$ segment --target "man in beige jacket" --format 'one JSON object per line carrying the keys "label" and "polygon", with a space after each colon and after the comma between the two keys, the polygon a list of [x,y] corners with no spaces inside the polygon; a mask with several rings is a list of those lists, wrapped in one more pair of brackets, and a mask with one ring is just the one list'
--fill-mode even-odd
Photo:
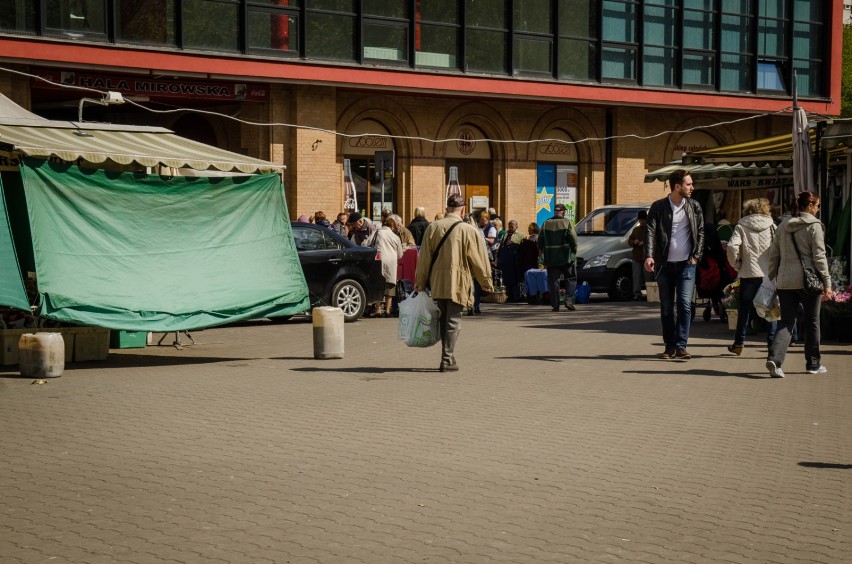
{"label": "man in beige jacket", "polygon": [[[472,283],[474,276],[485,292],[493,291],[490,264],[479,231],[473,226],[463,221],[464,201],[462,197],[454,194],[448,197],[445,217],[430,224],[423,236],[415,277],[415,291],[420,292],[428,287],[441,312],[440,333],[442,344],[442,355],[439,371],[444,372],[457,371],[458,367],[454,355],[454,349],[460,330],[462,311],[473,306]],[[433,255],[450,229],[452,230],[439,248],[433,264]]]}

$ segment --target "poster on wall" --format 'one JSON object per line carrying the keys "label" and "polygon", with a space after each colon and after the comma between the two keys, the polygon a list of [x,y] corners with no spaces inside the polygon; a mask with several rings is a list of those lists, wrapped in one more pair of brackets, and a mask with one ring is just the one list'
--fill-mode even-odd
{"label": "poster on wall", "polygon": [[536,216],[535,221],[540,226],[548,219],[553,217],[553,212],[555,188],[556,172],[554,165],[539,164],[537,167],[537,183],[535,199],[535,212]]}
{"label": "poster on wall", "polygon": [[542,225],[545,220],[553,216],[554,207],[558,202],[566,206],[566,217],[576,224],[577,217],[578,181],[578,167],[574,165],[548,164],[537,164],[536,223]]}

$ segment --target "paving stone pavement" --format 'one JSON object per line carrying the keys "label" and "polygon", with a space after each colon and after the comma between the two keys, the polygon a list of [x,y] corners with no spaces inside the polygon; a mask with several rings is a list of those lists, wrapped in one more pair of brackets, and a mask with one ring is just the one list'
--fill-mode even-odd
{"label": "paving stone pavement", "polygon": [[690,361],[660,361],[655,356],[662,349],[656,304],[598,302],[554,314],[549,307],[486,304],[484,316],[464,317],[458,348],[459,373],[438,373],[439,349],[408,349],[395,339],[395,319],[370,319],[347,325],[344,360],[313,360],[311,323],[297,320],[278,325],[263,321],[195,332],[196,345],[180,350],[167,346],[112,351],[106,362],[68,365],[64,376],[36,386],[5,366],[0,377],[0,562],[273,562],[277,563],[554,562],[797,562],[852,563],[852,345],[824,344],[825,375],[807,375],[800,346],[787,357],[785,380],[766,377],[761,336],[751,337],[741,358],[726,353],[732,334],[719,320],[693,323]]}

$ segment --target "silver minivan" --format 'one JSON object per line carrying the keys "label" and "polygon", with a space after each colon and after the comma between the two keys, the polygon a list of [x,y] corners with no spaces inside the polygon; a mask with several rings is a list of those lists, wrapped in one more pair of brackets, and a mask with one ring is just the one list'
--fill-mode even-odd
{"label": "silver minivan", "polygon": [[593,211],[576,224],[578,239],[577,266],[578,284],[586,282],[591,286],[591,292],[607,293],[611,300],[628,300],[632,298],[632,270],[631,257],[632,249],[627,242],[629,234],[638,223],[637,217],[640,210],[648,210],[651,204],[620,204],[604,206]]}

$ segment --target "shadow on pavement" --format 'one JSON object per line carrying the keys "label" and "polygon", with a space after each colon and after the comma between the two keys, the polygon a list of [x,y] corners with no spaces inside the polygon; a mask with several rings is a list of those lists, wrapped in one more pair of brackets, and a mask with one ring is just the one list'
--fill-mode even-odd
{"label": "shadow on pavement", "polygon": [[799,466],[810,468],[831,469],[852,469],[852,464],[838,464],[834,463],[812,462],[799,462]]}
{"label": "shadow on pavement", "polygon": [[[377,367],[365,366],[363,367],[334,368],[332,372],[355,373],[365,373],[369,374],[382,373],[401,373],[405,372],[414,373],[427,373],[438,372],[437,368],[432,369],[428,368],[399,368]],[[302,367],[300,368],[289,369],[296,372],[328,372],[329,368],[317,367]]]}
{"label": "shadow on pavement", "polygon": [[[760,375],[756,375],[752,373],[744,373],[726,372],[714,370],[694,369],[690,370],[685,370],[678,372],[674,372],[668,371],[664,372],[656,371],[646,371],[632,370],[622,372],[625,374],[635,374],[659,376],[661,374],[676,374],[678,373],[689,376],[733,377],[749,379],[766,380],[776,380],[767,376]],[[685,365],[687,364],[683,361],[678,361]]]}
{"label": "shadow on pavement", "polygon": [[[72,372],[76,370],[88,370],[147,367],[159,367],[204,364],[227,362],[248,361],[253,359],[230,357],[196,357],[174,356],[137,355],[131,354],[112,354],[105,360],[101,361],[66,363],[64,372]],[[0,378],[22,378],[16,365],[0,367]]]}

